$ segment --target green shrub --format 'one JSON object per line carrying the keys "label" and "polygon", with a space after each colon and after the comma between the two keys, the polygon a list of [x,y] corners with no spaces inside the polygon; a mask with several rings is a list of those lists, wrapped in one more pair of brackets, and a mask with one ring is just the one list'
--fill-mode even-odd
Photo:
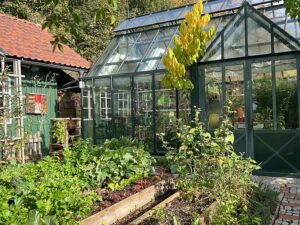
{"label": "green shrub", "polygon": [[65,150],[65,158],[66,164],[70,164],[70,167],[73,171],[78,176],[85,182],[85,187],[97,187],[106,185],[113,190],[120,189],[140,178],[149,176],[153,171],[153,166],[155,161],[148,151],[146,151],[141,143],[122,137],[118,143],[118,139],[107,140],[102,146],[93,146],[87,141],[82,140],[74,144],[74,148]]}
{"label": "green shrub", "polygon": [[206,126],[199,121],[199,112],[196,112],[195,119],[189,124],[179,124],[176,136],[180,144],[178,149],[170,146],[168,142],[164,142],[164,146],[168,150],[167,157],[171,163],[173,163],[179,175],[179,185],[191,200],[197,198],[200,192],[205,191],[212,201],[218,201],[218,213],[213,220],[213,224],[232,224],[240,224],[250,225],[249,221],[255,221],[257,218],[249,218],[249,205],[250,207],[249,196],[254,191],[255,183],[251,181],[251,172],[259,168],[252,159],[244,157],[235,153],[233,148],[234,136],[231,130],[232,128],[229,121],[223,121],[218,129],[212,134],[206,131]]}

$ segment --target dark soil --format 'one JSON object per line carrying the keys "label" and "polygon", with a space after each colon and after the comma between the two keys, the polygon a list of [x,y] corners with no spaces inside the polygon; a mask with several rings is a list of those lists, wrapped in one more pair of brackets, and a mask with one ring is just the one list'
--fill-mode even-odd
{"label": "dark soil", "polygon": [[164,195],[160,196],[154,200],[150,202],[144,206],[130,214],[121,220],[114,224],[115,225],[126,225],[128,224],[148,211],[170,196],[176,192],[176,190],[168,190]]}
{"label": "dark soil", "polygon": [[164,172],[166,171],[160,168],[156,168],[156,176],[153,176],[139,180],[132,184],[127,186],[123,189],[119,191],[114,192],[105,188],[100,188],[96,189],[96,194],[97,192],[98,196],[102,198],[102,201],[96,202],[94,202],[94,206],[93,207],[94,209],[91,215],[96,213],[117,203],[123,200],[128,197],[137,193],[157,183],[162,180],[167,178],[171,176],[171,174]]}
{"label": "dark soil", "polygon": [[180,198],[176,199],[168,204],[166,208],[165,207],[162,211],[158,211],[151,217],[142,222],[140,225],[155,225],[160,224],[169,225],[173,225],[173,218],[175,215],[178,221],[179,221],[181,225],[190,225],[193,219],[211,204],[206,196],[201,196],[200,198],[194,201],[190,202],[187,201],[182,198]]}

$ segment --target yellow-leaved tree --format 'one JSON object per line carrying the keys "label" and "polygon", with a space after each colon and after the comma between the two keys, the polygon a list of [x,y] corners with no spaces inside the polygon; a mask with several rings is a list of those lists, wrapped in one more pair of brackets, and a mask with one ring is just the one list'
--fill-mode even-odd
{"label": "yellow-leaved tree", "polygon": [[203,15],[203,4],[202,0],[199,0],[193,7],[191,11],[186,13],[185,19],[180,26],[179,35],[174,38],[174,49],[168,48],[167,50],[167,54],[163,57],[162,61],[167,71],[163,79],[163,85],[169,88],[176,88],[180,90],[189,90],[193,89],[193,85],[189,78],[187,77],[186,70],[189,66],[196,62],[199,58],[205,54],[206,48],[206,44],[213,36],[215,32],[214,26],[206,30],[205,29],[210,20],[210,15],[208,14]]}

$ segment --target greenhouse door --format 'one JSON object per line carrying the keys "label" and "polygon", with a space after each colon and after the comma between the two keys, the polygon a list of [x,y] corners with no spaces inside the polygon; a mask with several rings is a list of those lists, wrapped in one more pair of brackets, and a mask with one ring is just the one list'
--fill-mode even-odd
{"label": "greenhouse door", "polygon": [[268,173],[287,174],[287,173],[300,174],[300,144],[299,121],[299,106],[298,101],[299,89],[297,83],[299,79],[297,68],[297,62],[296,58],[290,58],[286,57],[282,59],[273,59],[266,61],[251,63],[251,81],[252,90],[250,96],[252,100],[250,107],[252,111],[251,116],[251,122],[249,126],[251,136],[253,132],[253,155],[255,160],[259,163],[262,168],[262,172]]}

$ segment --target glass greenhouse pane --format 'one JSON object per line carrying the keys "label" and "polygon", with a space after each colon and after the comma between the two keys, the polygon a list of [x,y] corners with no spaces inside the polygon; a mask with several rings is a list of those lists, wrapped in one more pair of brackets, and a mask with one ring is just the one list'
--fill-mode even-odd
{"label": "glass greenhouse pane", "polygon": [[182,10],[183,9],[177,8],[179,9],[169,10],[168,9],[168,14],[172,21],[173,20],[178,19],[181,14]]}
{"label": "glass greenhouse pane", "polygon": [[171,15],[167,12],[169,11],[164,11],[160,13],[154,13],[153,15],[156,19],[156,23],[160,23],[169,21],[174,20],[177,18],[175,17],[171,17]]}
{"label": "glass greenhouse pane", "polygon": [[296,38],[299,38],[299,27],[298,22],[292,21],[288,21],[290,22],[286,22],[288,23],[282,27],[283,29],[291,35]]}
{"label": "glass greenhouse pane", "polygon": [[94,136],[93,133],[93,115],[92,88],[92,80],[88,80],[84,82],[84,87],[82,90],[82,98],[83,106],[82,110],[83,118],[82,124],[84,133],[84,137],[88,137],[91,138]]}
{"label": "glass greenhouse pane", "polygon": [[153,40],[156,35],[156,33],[159,31],[155,30],[156,31],[151,30],[153,31],[142,32],[139,38],[136,42],[134,46],[130,49],[129,50],[126,58],[125,61],[135,60],[142,59]]}
{"label": "glass greenhouse pane", "polygon": [[225,67],[225,74],[226,96],[226,102],[228,102],[230,107],[228,114],[231,121],[235,129],[244,129],[245,127],[245,102],[244,79],[244,66],[241,64],[238,65],[228,66]]}
{"label": "glass greenhouse pane", "polygon": [[144,26],[150,25],[152,24],[156,24],[160,22],[159,17],[163,14],[165,13],[162,12],[160,13],[156,13],[144,16]]}
{"label": "glass greenhouse pane", "polygon": [[[129,19],[127,19],[121,23],[116,27],[114,31],[117,32],[122,30],[138,28],[139,27],[152,25],[180,19],[183,19],[186,12],[191,11],[192,5],[184,6],[177,8],[171,9],[164,11],[153,13],[148,15],[140,16]],[[213,1],[205,1],[203,5],[203,13],[215,13],[219,11],[229,10],[239,8],[245,0],[215,0]],[[267,2],[270,0],[246,0],[251,4],[257,4]],[[272,4],[276,6],[276,2]],[[278,2],[278,6],[282,2]],[[276,14],[275,16],[282,16]]]}
{"label": "glass greenhouse pane", "polygon": [[189,92],[183,91],[179,91],[178,93],[179,103],[179,107],[178,105],[179,111],[179,119],[181,119],[186,124],[190,121],[191,117],[191,106],[192,108],[191,101],[191,93]]}
{"label": "glass greenhouse pane", "polygon": [[88,75],[89,76],[97,76],[101,75],[101,69],[106,61],[109,59],[112,53],[116,48],[119,42],[119,37],[117,37],[113,39],[107,48],[104,52],[99,58],[95,64],[92,68]]}
{"label": "glass greenhouse pane", "polygon": [[113,137],[112,126],[113,128],[112,119],[112,101],[111,82],[111,78],[106,78],[102,79],[97,79],[94,81],[95,89],[94,87],[95,93],[95,127],[95,140],[97,144],[102,144],[106,138],[107,139],[108,139]]}
{"label": "glass greenhouse pane", "polygon": [[133,47],[140,36],[140,34],[130,34],[132,35],[128,35],[122,36],[119,40],[119,42],[117,47],[110,56],[107,61],[107,63],[120,62],[122,62],[126,58],[129,53],[129,52]]}
{"label": "glass greenhouse pane", "polygon": [[283,33],[279,30],[275,28],[274,31],[274,47],[275,53],[282,52],[288,52],[292,51],[299,50],[299,44],[295,41],[290,38],[285,34]]}
{"label": "glass greenhouse pane", "polygon": [[86,116],[84,116],[84,120],[92,120],[92,111],[93,107],[92,100],[92,80],[88,80],[84,82],[84,87],[82,93],[83,107],[84,105],[83,110],[84,108],[87,112]]}
{"label": "glass greenhouse pane", "polygon": [[114,123],[115,135],[116,137],[127,136],[131,136],[132,134],[132,124],[131,111],[132,113],[131,104],[131,81],[130,77],[113,77],[113,113],[114,119],[115,125]]}
{"label": "glass greenhouse pane", "polygon": [[205,86],[206,100],[206,104],[208,127],[210,129],[214,129],[218,127],[220,122],[220,118],[222,115],[223,96],[222,89],[222,67],[211,67],[205,69]]}
{"label": "glass greenhouse pane", "polygon": [[[133,46],[129,49],[128,53],[124,62],[118,70],[117,73],[125,73],[132,72],[136,71],[137,67],[142,59],[144,58],[154,38],[155,38],[158,31],[156,30],[154,31],[149,31],[142,33],[136,42],[134,46]],[[130,62],[130,61],[134,61],[135,62]]]}
{"label": "glass greenhouse pane", "polygon": [[[161,61],[162,56],[165,54],[167,47],[170,47],[170,42],[174,40],[173,39],[175,33],[177,29],[176,27],[171,27],[173,28],[167,28],[160,30],[152,44],[146,54],[138,69],[138,71],[148,71],[157,69],[158,66]],[[154,58],[159,58],[157,59],[152,59]]]}
{"label": "glass greenhouse pane", "polygon": [[206,13],[215,12],[221,10],[224,3],[224,1],[222,0],[219,0],[215,1],[205,2],[204,5],[203,12]]}
{"label": "glass greenhouse pane", "polygon": [[239,8],[242,4],[244,1],[245,0],[226,0],[224,6],[223,5],[222,10],[225,10],[235,8]]}
{"label": "glass greenhouse pane", "polygon": [[232,58],[241,57],[245,56],[245,26],[244,19],[241,18],[241,16],[237,16],[232,24],[228,27],[226,29],[224,32],[224,58]]}
{"label": "glass greenhouse pane", "polygon": [[124,62],[123,64],[118,71],[118,73],[125,73],[134,72],[136,69],[139,63],[139,61],[135,62]]}
{"label": "glass greenhouse pane", "polygon": [[175,90],[166,88],[162,85],[162,81],[163,75],[161,74],[159,75],[155,75],[155,89],[156,111],[156,132],[159,133],[168,133],[172,127],[172,123],[175,123],[176,119],[176,94]]}
{"label": "glass greenhouse pane", "polygon": [[144,75],[142,76],[138,76],[134,77],[134,81],[135,95],[134,99],[135,107],[135,138],[144,141],[150,150],[154,149],[153,140],[154,136],[153,123],[153,103],[152,80],[152,75]]}
{"label": "glass greenhouse pane", "polygon": [[[257,18],[257,20],[262,24],[259,24],[251,18],[249,17],[247,21],[248,23],[248,51],[249,55],[256,55],[267,54],[271,53],[271,37],[270,28],[271,30],[270,24],[267,24],[263,21]],[[261,25],[264,25],[269,30],[267,30]]]}
{"label": "glass greenhouse pane", "polygon": [[118,25],[114,30],[115,31],[119,31],[127,28],[127,27],[129,23],[129,19],[127,19],[125,20]]}
{"label": "glass greenhouse pane", "polygon": [[146,25],[145,22],[149,17],[149,15],[145,15],[147,16],[141,16],[130,19],[130,23],[128,27],[128,28],[132,28],[139,27]]}
{"label": "glass greenhouse pane", "polygon": [[138,70],[139,71],[149,71],[156,70],[158,65],[159,64],[161,60],[160,59],[158,60],[151,60],[145,61],[140,63]]}
{"label": "glass greenhouse pane", "polygon": [[294,129],[298,128],[298,106],[297,83],[297,73],[296,62],[295,58],[290,60],[280,60],[275,62],[276,80],[276,91],[277,113],[277,129]]}
{"label": "glass greenhouse pane", "polygon": [[271,62],[263,62],[261,63],[256,63],[252,64],[252,87],[253,109],[253,125],[255,130],[260,129],[273,129],[273,109],[272,86],[272,81]]}
{"label": "glass greenhouse pane", "polygon": [[279,18],[280,17],[285,18],[286,16],[286,10],[283,6],[282,8],[277,8],[272,10],[273,15],[275,18]]}
{"label": "glass greenhouse pane", "polygon": [[93,70],[90,74],[98,76],[104,75],[115,74],[119,71],[123,61],[127,58],[133,60],[131,59],[136,59],[141,58],[142,50],[141,45],[139,49],[137,49],[134,47],[139,37],[143,36],[144,35],[136,34],[130,34],[132,35],[128,35],[117,38],[118,44],[115,45],[109,48],[111,52],[109,56],[104,60],[102,60],[103,67],[101,64],[95,66]]}
{"label": "glass greenhouse pane", "polygon": [[98,74],[99,75],[106,75],[113,74],[117,73],[118,69],[121,64],[122,63],[116,63],[112,65],[106,65],[102,67],[102,68]]}
{"label": "glass greenhouse pane", "polygon": [[221,37],[219,37],[208,50],[202,60],[203,61],[208,61],[221,60],[222,58],[222,54],[221,50],[222,48]]}
{"label": "glass greenhouse pane", "polygon": [[[165,134],[165,140],[174,142],[174,140],[171,140],[174,134],[175,130],[174,130],[176,123],[176,91],[173,89],[168,89],[163,86],[162,83],[163,74],[155,74],[155,118],[156,130],[156,134]],[[157,139],[157,147],[158,149],[162,149],[162,144],[160,140],[161,139]]]}
{"label": "glass greenhouse pane", "polygon": [[176,27],[171,27],[173,28],[168,28],[160,30],[156,38],[148,52],[145,57],[146,58],[156,57],[160,57],[164,55],[167,47],[169,46],[169,44],[173,39],[174,34],[177,29]]}

